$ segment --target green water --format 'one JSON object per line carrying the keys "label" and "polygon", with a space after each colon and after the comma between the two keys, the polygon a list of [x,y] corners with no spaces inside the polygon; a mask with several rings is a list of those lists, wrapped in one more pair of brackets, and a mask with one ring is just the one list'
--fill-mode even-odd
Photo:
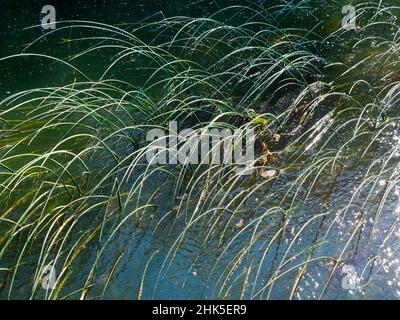
{"label": "green water", "polygon": [[[268,299],[397,299],[400,295],[400,261],[398,249],[400,245],[398,167],[399,122],[396,84],[398,79],[398,28],[385,25],[367,30],[336,35],[331,33],[340,28],[342,3],[330,1],[329,6],[311,1],[291,8],[287,2],[247,1],[128,1],[117,4],[113,1],[97,1],[95,6],[78,1],[69,7],[61,2],[54,3],[59,21],[84,20],[111,24],[134,33],[144,43],[158,45],[166,44],[178,30],[152,25],[140,28],[145,23],[175,16],[208,17],[225,7],[233,7],[212,17],[219,22],[235,26],[265,19],[257,16],[258,6],[269,9],[269,21],[279,29],[291,28],[294,34],[304,35],[295,28],[305,28],[308,42],[294,44],[320,57],[309,70],[306,62],[298,64],[308,84],[318,80],[334,84],[336,92],[354,93],[357,102],[344,98],[330,99],[313,109],[305,123],[299,126],[300,111],[275,125],[282,137],[275,147],[277,151],[285,150],[273,166],[281,171],[277,180],[266,181],[257,175],[233,181],[217,177],[207,187],[204,178],[194,183],[195,174],[189,170],[179,183],[163,170],[148,177],[142,188],[131,190],[145,170],[136,169],[125,179],[126,168],[115,174],[116,180],[106,179],[86,205],[94,205],[93,209],[84,214],[68,236],[59,238],[68,249],[79,239],[91,239],[70,251],[78,257],[65,268],[62,287],[56,298],[79,298],[91,268],[102,246],[107,243],[86,289],[86,298],[159,299]],[[3,4],[9,11],[2,18],[2,57],[18,53],[28,44],[32,44],[27,51],[55,57],[71,63],[93,80],[102,76],[118,52],[110,48],[93,51],[70,60],[74,55],[102,42],[92,37],[104,35],[101,30],[87,30],[83,28],[68,28],[49,34],[39,28],[21,29],[39,23],[41,3],[11,2]],[[67,183],[49,203],[48,210],[90,192],[114,167],[116,154],[120,160],[132,153],[144,135],[127,128],[122,135],[108,140],[112,155],[105,147],[85,155],[86,168],[82,165],[72,165]],[[4,99],[23,90],[67,85],[87,81],[70,67],[42,56],[25,56],[1,61],[0,97]],[[98,131],[98,136],[103,138],[118,128],[123,128],[147,120],[140,112],[129,112],[117,107],[110,115],[106,109],[83,123],[89,127],[76,126],[89,111],[78,111],[65,118],[68,124],[44,130],[31,142],[25,141],[13,149],[13,154],[41,154],[51,149],[62,137]],[[39,287],[32,294],[32,285],[38,257],[42,249],[43,237],[31,241],[20,261],[16,254],[25,244],[22,231],[19,239],[15,238],[0,261],[0,291],[1,298],[40,298],[49,293]],[[256,74],[249,66],[249,80],[235,85],[230,92],[231,102],[240,110],[250,107],[257,112],[278,114],[294,104],[296,98],[304,88],[287,80],[284,90],[272,95],[281,85],[275,82],[249,97],[243,98]],[[126,83],[109,82],[122,90],[135,92],[125,106],[141,104],[139,89],[145,87],[154,67],[150,59],[134,56],[124,60],[109,71],[105,78],[122,81]],[[23,200],[45,187],[40,173],[19,184],[10,197],[2,195],[0,230],[0,244],[4,247],[10,225],[29,205]],[[37,129],[48,120],[39,116],[33,102],[5,115],[11,123],[25,120],[22,131],[15,134],[6,130],[0,142],[2,159],[8,155],[7,148],[18,143],[26,130]],[[189,52],[172,47],[171,53],[206,68],[229,51],[218,39],[228,34],[225,29],[207,44]],[[58,149],[77,152],[96,143],[94,139],[76,136]],[[359,290],[350,290],[343,287],[346,265],[354,268],[361,283]],[[352,112],[357,120],[371,117],[371,129],[356,137],[357,121],[347,122]],[[155,86],[145,92],[157,103],[169,88]],[[122,182],[119,193],[103,206],[96,207],[104,195],[115,191],[115,181]],[[109,218],[103,212],[112,212],[110,220],[92,240],[85,230],[95,230],[100,222]],[[192,223],[199,203],[211,212]],[[28,158],[16,159],[6,162],[14,171],[25,164]],[[82,95],[91,111],[104,101]],[[379,94],[379,83],[385,81],[393,83],[393,91]],[[267,48],[282,40],[282,36],[266,36]],[[124,100],[124,94],[108,87],[106,92],[117,99]],[[379,108],[372,108],[362,113],[357,109],[372,103],[379,99]],[[328,161],[329,149],[341,151],[338,159]],[[79,211],[72,205],[59,225]],[[131,211],[150,202],[151,206],[126,218]],[[126,221],[108,242],[108,234],[122,221]],[[262,33],[263,26],[249,26],[252,35]],[[128,192],[131,198],[122,209],[117,208]],[[61,163],[67,163],[69,155],[63,154],[54,158]],[[68,260],[61,259],[55,267],[58,273]],[[338,124],[334,130],[324,130],[332,121]],[[57,171],[57,163],[51,163],[45,169]],[[383,12],[377,19],[390,20],[390,16]],[[356,64],[370,56],[377,56],[363,64]],[[4,180],[8,173],[6,168],[0,167]],[[256,9],[250,11],[239,9],[245,5]],[[376,38],[357,43],[371,34]],[[183,43],[193,46],[183,33]],[[197,203],[205,190],[207,199]],[[359,80],[372,84],[376,92]],[[301,136],[312,128],[312,136]],[[381,5],[397,5],[394,0]],[[211,116],[199,112],[198,118]],[[203,29],[188,29],[195,34]],[[368,23],[366,18],[360,20],[361,25]],[[219,67],[229,69],[229,62]],[[161,81],[163,74],[154,77]],[[156,107],[149,103],[148,110]]]}

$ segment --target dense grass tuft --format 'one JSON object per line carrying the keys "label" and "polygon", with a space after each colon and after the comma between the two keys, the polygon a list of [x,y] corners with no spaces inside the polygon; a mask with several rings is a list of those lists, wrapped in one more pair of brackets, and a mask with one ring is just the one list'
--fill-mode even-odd
{"label": "dense grass tuft", "polygon": [[[193,298],[251,299],[300,298],[346,298],[348,293],[340,287],[344,265],[353,265],[357,268],[360,284],[350,297],[396,297],[396,286],[389,286],[383,294],[377,288],[390,277],[397,278],[396,260],[399,234],[399,92],[399,27],[396,21],[400,8],[372,2],[357,4],[357,30],[340,29],[342,2],[306,0],[272,4],[252,3],[226,5],[207,17],[197,18],[184,16],[162,17],[155,15],[139,23],[115,26],[89,21],[62,21],[57,28],[32,41],[21,53],[0,58],[0,65],[16,60],[45,61],[62,69],[72,79],[63,84],[21,90],[1,100],[0,180],[0,293],[3,298],[44,298],[48,299],[129,297],[136,298],[182,297],[194,287]],[[199,132],[209,128],[254,128],[257,134],[255,170],[252,176],[236,176],[234,165],[155,165],[144,161],[144,155],[152,146],[145,142],[146,132],[157,127],[167,131],[169,122],[174,120]],[[41,290],[42,270],[49,263],[57,269],[57,286],[53,289]],[[57,41],[71,35],[63,44],[65,52],[54,56],[41,52],[40,40]],[[97,73],[84,65],[94,58]],[[170,292],[172,286],[180,286],[179,293]]]}

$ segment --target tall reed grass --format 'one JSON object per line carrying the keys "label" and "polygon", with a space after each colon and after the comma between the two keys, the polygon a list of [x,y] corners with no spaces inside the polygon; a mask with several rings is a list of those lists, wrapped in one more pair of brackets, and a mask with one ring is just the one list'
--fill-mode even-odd
{"label": "tall reed grass", "polygon": [[[248,2],[225,7],[205,18],[155,16],[138,23],[113,26],[93,21],[62,21],[58,27],[33,41],[19,54],[0,58],[0,65],[19,59],[50,61],[67,68],[75,81],[58,86],[29,89],[12,94],[1,101],[0,180],[0,291],[3,298],[21,297],[54,299],[107,297],[108,288],[131,258],[142,261],[140,274],[136,276],[135,299],[158,297],[158,291],[189,241],[198,240],[186,273],[198,275],[210,289],[209,298],[244,298],[249,299],[302,298],[303,289],[315,298],[327,297],[342,265],[358,257],[363,245],[375,251],[362,261],[361,293],[368,292],[368,286],[379,269],[374,263],[398,228],[398,214],[387,216],[398,196],[398,142],[382,143],[395,135],[399,126],[398,103],[399,85],[398,72],[399,27],[396,22],[399,7],[370,2],[357,4],[358,30],[340,29],[342,2],[305,0],[273,4]],[[248,177],[235,176],[235,166],[226,164],[192,165],[155,165],[142,160],[150,147],[145,141],[146,131],[155,128],[167,129],[172,119],[199,132],[207,128],[255,128],[257,135],[256,173]],[[54,41],[66,34],[79,35],[68,40],[69,57],[41,53],[40,40]],[[54,289],[41,290],[42,270],[49,264],[57,267],[57,281]],[[154,238],[165,237],[166,249],[148,247],[147,255],[133,248],[150,234]],[[98,56],[110,57],[95,77],[78,62]],[[155,283],[146,283],[148,268],[156,272]],[[310,276],[318,284],[311,292],[307,286]],[[350,178],[353,191],[344,196],[340,190],[346,190]]]}

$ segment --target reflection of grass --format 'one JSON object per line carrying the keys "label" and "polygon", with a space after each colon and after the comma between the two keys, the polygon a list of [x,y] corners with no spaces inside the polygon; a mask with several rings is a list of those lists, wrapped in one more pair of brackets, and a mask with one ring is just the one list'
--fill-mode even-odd
{"label": "reflection of grass", "polygon": [[[321,261],[333,261],[333,267],[315,293],[322,298],[341,261],[358,242],[367,222],[377,226],[398,181],[396,165],[397,146],[378,147],[380,139],[399,125],[396,112],[399,86],[395,79],[398,69],[396,65],[398,37],[384,31],[398,26],[388,25],[389,9],[358,5],[369,18],[361,31],[343,31],[310,30],[301,24],[321,25],[325,12],[336,12],[338,5],[327,1],[325,9],[303,21],[308,1],[302,1],[304,7],[291,6],[266,8],[254,5],[225,8],[208,18],[175,17],[122,29],[94,22],[62,22],[52,35],[78,30],[91,33],[67,44],[78,42],[81,48],[70,61],[39,54],[27,53],[1,59],[1,63],[23,56],[35,56],[65,64],[73,68],[78,76],[72,84],[50,88],[38,88],[17,93],[1,101],[3,125],[0,142],[0,194],[2,210],[0,224],[0,285],[4,297],[15,297],[17,288],[25,288],[25,296],[53,298],[74,297],[88,298],[104,293],[129,251],[130,243],[148,230],[174,236],[158,268],[154,294],[191,233],[195,233],[203,249],[194,254],[189,272],[198,272],[213,289],[213,298],[275,298],[274,291],[286,278],[291,286],[279,297],[296,298],[305,274]],[[227,165],[179,166],[154,166],[141,161],[148,147],[144,142],[145,133],[152,128],[167,128],[172,119],[198,130],[207,127],[256,127],[257,143],[262,145],[255,162],[258,173],[273,170],[278,174],[244,178],[234,174],[235,167]],[[355,209],[363,215],[338,251],[323,251],[336,227],[332,216],[345,216]],[[98,81],[91,80],[72,63],[84,55],[100,55],[112,52],[113,58]],[[343,174],[354,167],[362,169],[362,178],[346,203],[335,204],[335,185]],[[41,271],[46,264],[57,265],[58,287],[45,293],[39,291]],[[155,248],[143,264],[144,273],[137,280],[138,297],[152,296],[145,284],[148,270],[160,254],[152,256],[159,248]],[[365,56],[349,65],[340,53],[335,61],[328,43],[349,53],[361,48]],[[367,51],[371,38],[384,49]],[[389,181],[384,191],[376,196],[382,179]],[[311,234],[309,242],[298,247],[298,240]],[[208,265],[203,265],[204,249],[210,253]],[[96,280],[102,274],[107,274],[100,289]],[[290,92],[299,92],[293,99],[284,99]],[[282,141],[273,141],[274,134],[278,134]],[[277,102],[281,100],[288,102],[283,107]],[[328,53],[320,52],[325,46]]]}

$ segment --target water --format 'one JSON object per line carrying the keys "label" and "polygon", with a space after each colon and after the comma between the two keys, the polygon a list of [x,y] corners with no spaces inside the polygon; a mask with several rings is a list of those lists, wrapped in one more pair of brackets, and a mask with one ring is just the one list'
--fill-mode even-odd
{"label": "water", "polygon": [[[205,189],[205,178],[196,180],[188,172],[178,184],[166,172],[155,172],[140,189],[135,182],[145,170],[136,170],[126,177],[129,165],[109,177],[85,205],[94,207],[79,219],[66,237],[60,237],[59,241],[65,241],[70,259],[59,259],[55,270],[63,275],[64,282],[57,298],[79,298],[86,282],[85,298],[128,299],[208,299],[213,298],[236,299],[240,298],[267,299],[397,299],[400,295],[399,224],[400,190],[398,186],[399,131],[395,91],[386,96],[394,101],[385,114],[390,120],[386,125],[384,119],[376,132],[362,132],[356,122],[346,123],[346,108],[346,102],[328,100],[310,112],[310,119],[299,129],[297,114],[286,119],[281,131],[282,141],[275,147],[279,151],[289,147],[270,165],[280,169],[278,178],[270,181],[257,177],[236,179],[232,176],[212,176]],[[209,16],[222,7],[220,2],[193,2],[171,1],[167,3],[143,1],[126,2],[98,1],[92,7],[79,1],[68,7],[61,1],[54,3],[59,20],[93,20],[120,26],[131,31],[137,22],[150,16],[155,20],[161,19],[160,9],[167,16]],[[40,87],[62,86],[83,80],[71,68],[47,59],[38,57],[15,59],[1,62],[0,97],[4,98],[22,90]],[[38,28],[21,31],[23,27],[37,24],[41,6],[22,1],[1,5],[13,8],[11,13],[4,18],[2,56],[13,54],[44,33]],[[361,84],[356,89],[351,86],[360,78],[373,82],[378,72],[393,72],[393,82],[399,67],[390,64],[392,56],[383,64],[367,65],[339,78],[342,68],[326,67],[323,82],[337,81],[341,92],[356,91],[360,103],[373,103],[376,93]],[[366,43],[353,47],[364,35],[354,33],[316,48],[329,61],[353,65],[373,52],[380,55],[388,49]],[[30,50],[65,58],[92,46],[97,40],[70,43],[68,39],[97,36],[99,32],[67,29],[41,39]],[[90,170],[80,166],[71,166],[71,172],[85,193],[115,168],[115,158],[105,149],[93,150],[85,161]],[[11,297],[26,298],[31,296],[32,280],[43,241],[33,241],[29,247],[14,280]],[[151,73],[145,67],[153,67],[143,58],[132,58],[108,72],[108,78],[129,82],[136,88],[144,84]],[[5,219],[16,221],[25,208],[24,196],[41,188],[39,174],[34,189],[29,181],[19,186],[13,197],[2,204],[1,236],[9,227]],[[116,52],[110,49],[90,53],[70,61],[92,79],[100,78]],[[288,91],[277,98],[264,97],[252,108],[261,112],[281,112],[288,104],[293,105],[300,89],[288,87]],[[17,150],[22,153],[47,151],[67,133],[58,127],[38,137],[32,144],[23,143]],[[305,6],[296,20],[286,11],[276,17],[284,27],[299,24],[305,28],[315,27],[310,13],[318,14],[318,8]],[[122,159],[135,149],[135,145],[124,135],[110,139],[109,146]],[[14,119],[30,119],[24,129],[41,127],[47,120],[30,113],[33,104],[8,116]],[[117,108],[115,124],[121,128],[144,119]],[[70,140],[64,148],[73,151],[96,144],[95,139],[82,137]],[[100,117],[86,122],[104,137],[115,129]],[[0,293],[2,298],[8,297],[13,268],[0,273]],[[320,36],[327,36],[340,21],[340,15],[328,16],[326,26],[318,30]],[[53,207],[68,202],[70,192],[78,196],[70,180],[71,187],[51,201]],[[15,265],[16,257],[9,251],[0,261],[0,269]],[[138,31],[143,41],[152,41],[159,28]],[[99,207],[103,196],[115,191],[116,183],[120,184],[120,194]],[[379,119],[380,108],[372,108],[359,118]],[[206,55],[201,51],[184,57],[207,63]],[[5,139],[1,146],[2,158],[7,145],[18,141],[18,136]],[[100,234],[91,234],[103,219],[107,221]],[[240,12],[234,21],[245,21],[250,17],[247,12]],[[157,87],[147,92],[153,97],[164,96]],[[168,29],[156,39],[161,43],[169,38]],[[243,82],[234,93],[240,95],[249,85]],[[46,292],[38,287],[32,297],[44,297]],[[13,169],[23,165],[25,158],[12,161]],[[81,97],[93,108],[99,101],[90,101],[90,95]],[[72,115],[70,121],[79,122],[84,111]],[[142,210],[134,211],[140,205],[145,206],[149,198],[152,206]],[[86,131],[73,127],[67,134],[78,134]],[[292,148],[302,144],[306,146],[303,154]],[[339,150],[339,157],[329,157],[329,150]],[[388,29],[376,29],[383,37],[388,37]],[[243,105],[253,100],[234,96]],[[229,14],[222,12],[215,17],[223,21]],[[100,258],[90,277],[89,273],[99,253]],[[307,77],[320,79],[322,75],[311,72]],[[300,136],[308,129],[313,131],[313,136]],[[72,206],[65,217],[73,217],[75,212]],[[58,160],[66,162],[69,154],[62,154]],[[334,124],[339,134],[326,129]],[[132,132],[131,138],[140,140],[140,134]],[[128,102],[134,104],[141,99],[136,96]],[[110,233],[117,225],[119,230],[111,237]],[[57,164],[49,164],[49,169],[56,170]],[[124,91],[132,88],[127,84],[123,84]],[[80,246],[71,248],[77,239]],[[19,207],[10,213],[7,208]],[[345,281],[351,278],[357,285]],[[130,201],[123,202],[127,193]],[[122,210],[117,204],[123,201]],[[114,213],[107,217],[103,212]]]}

